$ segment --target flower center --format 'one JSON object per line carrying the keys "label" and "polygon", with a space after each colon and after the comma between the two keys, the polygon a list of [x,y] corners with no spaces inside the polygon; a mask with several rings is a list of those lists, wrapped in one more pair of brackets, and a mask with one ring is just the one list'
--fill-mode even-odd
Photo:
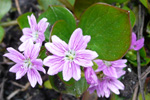
{"label": "flower center", "polygon": [[24,60],[24,62],[22,68],[27,69],[25,70],[30,69],[32,68],[32,64],[30,59],[28,59]]}
{"label": "flower center", "polygon": [[111,62],[107,61],[103,61],[106,66],[109,67],[111,66]]}
{"label": "flower center", "polygon": [[64,59],[66,60],[73,61],[75,57],[75,51],[71,50],[69,51],[68,51],[64,54],[66,54]]}
{"label": "flower center", "polygon": [[36,31],[32,33],[33,40],[36,41],[37,40],[39,36],[38,31]]}

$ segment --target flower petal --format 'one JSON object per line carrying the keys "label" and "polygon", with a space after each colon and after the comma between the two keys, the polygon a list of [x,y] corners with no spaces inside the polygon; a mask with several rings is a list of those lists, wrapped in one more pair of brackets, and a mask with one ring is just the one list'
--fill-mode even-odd
{"label": "flower petal", "polygon": [[30,36],[28,35],[23,35],[20,39],[20,41],[25,42],[33,37]]}
{"label": "flower petal", "polygon": [[114,84],[118,89],[123,90],[124,90],[124,85],[118,80],[116,79],[112,81],[115,81],[111,84]]}
{"label": "flower petal", "polygon": [[69,49],[77,51],[75,50],[81,50],[86,48],[87,47],[87,43],[90,41],[91,37],[89,36],[83,36],[82,33],[82,29],[78,28],[73,32],[73,33],[70,38],[69,43]]}
{"label": "flower petal", "polygon": [[144,38],[140,38],[142,39],[136,41],[136,47],[134,47],[134,51],[135,49],[136,51],[141,49],[144,45]]}
{"label": "flower petal", "polygon": [[48,71],[49,76],[50,75],[54,75],[63,70],[63,66],[65,62],[64,61],[62,57],[54,56],[48,56],[48,57],[44,59],[43,64],[46,66],[50,67]]}
{"label": "flower petal", "polygon": [[112,67],[107,67],[107,68],[103,70],[103,73],[108,76],[117,78],[118,77],[117,74],[116,69]]}
{"label": "flower petal", "polygon": [[17,73],[21,68],[22,64],[16,64],[10,68],[9,71],[15,73]]}
{"label": "flower petal", "polygon": [[25,58],[21,53],[10,47],[11,48],[7,48],[7,50],[11,53],[7,53],[2,56],[4,56],[17,63],[21,63]]}
{"label": "flower petal", "polygon": [[[40,50],[41,46],[40,43],[37,43],[33,45],[32,50],[30,54],[30,58],[32,59],[36,59],[38,57]],[[30,50],[30,49],[29,48],[29,50]]]}
{"label": "flower petal", "polygon": [[40,44],[39,43],[35,44],[33,44],[33,43],[30,39],[28,42],[28,47],[26,49],[25,47],[24,54],[26,57],[26,58],[35,59],[38,57],[40,49]]}
{"label": "flower petal", "polygon": [[45,45],[46,49],[55,55],[60,56],[64,56],[66,51],[68,51],[68,47],[67,44],[58,37],[54,35],[53,37],[52,35],[52,42],[54,43],[46,43]]}
{"label": "flower petal", "polygon": [[66,61],[64,64],[63,71],[63,78],[65,81],[69,81],[72,77],[73,76],[73,72],[72,68],[71,63],[70,61]]}
{"label": "flower petal", "polygon": [[33,31],[29,28],[23,28],[22,30],[24,35],[22,36],[31,36],[32,32]]}
{"label": "flower petal", "polygon": [[45,18],[43,18],[39,21],[38,26],[38,31],[44,33],[47,28],[49,24],[47,21],[46,23],[47,19]]}
{"label": "flower petal", "polygon": [[26,74],[27,70],[21,69],[18,71],[17,70],[16,76],[16,80],[20,79]]}
{"label": "flower petal", "polygon": [[81,77],[81,71],[80,66],[76,64],[73,62],[72,61],[71,65],[73,72],[73,77],[77,82]]}
{"label": "flower petal", "polygon": [[37,82],[41,85],[42,85],[42,79],[38,71],[34,69],[30,69],[29,71],[28,69],[27,75],[30,83],[32,87],[36,87],[35,86]]}
{"label": "flower petal", "polygon": [[36,31],[37,29],[37,24],[35,16],[32,14],[31,17],[29,15],[28,18],[29,24],[32,30],[32,31]]}
{"label": "flower petal", "polygon": [[33,67],[38,70],[44,73],[45,75],[46,72],[44,68],[43,67],[43,63],[41,59],[38,59],[31,61],[34,66]]}
{"label": "flower petal", "polygon": [[76,56],[74,60],[75,63],[84,67],[86,67],[93,66],[93,62],[91,60],[95,59],[98,55],[95,51],[87,50],[79,50],[76,52]]}
{"label": "flower petal", "polygon": [[131,45],[134,45],[136,41],[136,35],[133,31],[132,34],[132,41]]}
{"label": "flower petal", "polygon": [[30,39],[25,41],[19,46],[18,50],[19,48],[19,51],[24,51],[26,48],[27,50],[27,48],[32,41]]}
{"label": "flower petal", "polygon": [[117,87],[115,87],[111,82],[108,84],[108,88],[113,92],[116,94],[120,94],[120,93]]}

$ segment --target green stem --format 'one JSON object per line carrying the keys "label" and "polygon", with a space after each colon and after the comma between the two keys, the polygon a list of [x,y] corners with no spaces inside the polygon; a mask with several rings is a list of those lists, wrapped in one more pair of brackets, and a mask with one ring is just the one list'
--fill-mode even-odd
{"label": "green stem", "polygon": [[59,0],[59,1],[72,11],[73,11],[73,6],[66,0]]}
{"label": "green stem", "polygon": [[17,20],[14,20],[12,21],[0,23],[0,26],[6,27],[16,25],[18,24]]}

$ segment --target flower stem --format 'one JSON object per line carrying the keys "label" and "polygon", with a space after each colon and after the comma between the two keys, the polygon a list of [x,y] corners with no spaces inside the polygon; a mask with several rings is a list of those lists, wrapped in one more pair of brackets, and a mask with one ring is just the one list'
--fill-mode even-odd
{"label": "flower stem", "polygon": [[14,20],[12,21],[0,23],[0,26],[5,27],[16,25],[18,24],[17,20]]}

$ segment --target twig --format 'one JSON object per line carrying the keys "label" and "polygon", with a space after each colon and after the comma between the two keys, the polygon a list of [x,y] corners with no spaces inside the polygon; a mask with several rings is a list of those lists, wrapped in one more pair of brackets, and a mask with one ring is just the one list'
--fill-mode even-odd
{"label": "twig", "polygon": [[3,83],[5,83],[7,79],[3,79],[2,83],[0,85],[1,88],[0,95],[1,100],[4,100],[3,97],[4,86],[5,84]]}
{"label": "twig", "polygon": [[6,27],[16,25],[18,24],[17,20],[14,20],[12,21],[0,23],[0,26]]}
{"label": "twig", "polygon": [[12,92],[7,98],[7,100],[9,100],[15,96],[17,94],[22,91],[26,91],[30,85],[29,81],[27,84],[26,82],[26,84],[22,89],[18,89]]}
{"label": "twig", "polygon": [[150,72],[150,66],[142,73],[141,78],[142,80],[147,77],[147,76]]}
{"label": "twig", "polygon": [[137,98],[138,86],[140,84],[137,83],[135,87],[133,96],[132,100],[137,100]]}
{"label": "twig", "polygon": [[12,81],[11,82],[12,84],[22,88],[24,88],[24,86],[16,82]]}
{"label": "twig", "polygon": [[15,0],[16,7],[19,14],[20,16],[22,13],[20,7],[18,0]]}
{"label": "twig", "polygon": [[[144,91],[143,91],[143,84],[142,84],[142,80],[141,80],[141,66],[140,65],[141,64],[141,61],[140,61],[140,54],[139,51],[137,51],[137,63],[138,63],[137,70],[138,70],[138,80],[139,80],[139,85],[140,85],[140,91],[142,95],[142,99],[145,100]],[[143,32],[143,25],[144,25],[144,13],[142,14],[142,8],[141,8],[141,4],[139,4],[139,24],[138,25],[140,25],[138,26],[139,27],[139,30],[138,30],[138,39],[140,39],[142,35],[142,32]],[[143,12],[144,12],[144,11]]]}

